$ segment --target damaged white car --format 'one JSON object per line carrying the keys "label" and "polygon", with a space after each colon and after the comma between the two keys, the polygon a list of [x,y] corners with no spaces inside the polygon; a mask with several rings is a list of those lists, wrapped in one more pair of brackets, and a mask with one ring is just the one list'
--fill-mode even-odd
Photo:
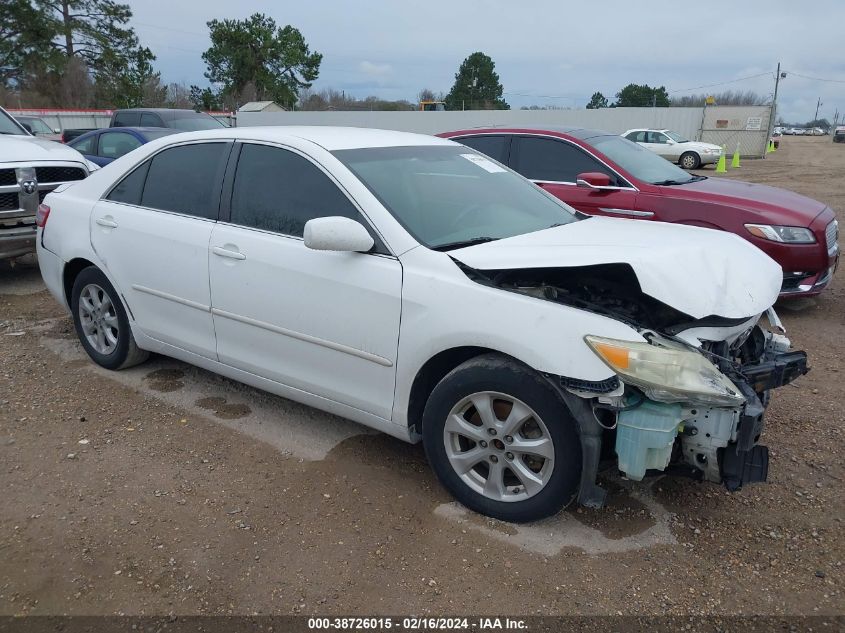
{"label": "damaged white car", "polygon": [[631,480],[676,466],[733,489],[766,478],[768,451],[758,443],[771,390],[807,372],[806,354],[792,351],[784,333],[761,328],[761,315],[778,329],[772,309],[782,282],[780,267],[761,251],[732,234],[692,227],[582,216],[520,176],[475,151],[443,139],[387,131],[336,128],[254,127],[164,137],[128,154],[86,180],[50,194],[39,210],[38,254],[43,277],[52,294],[71,312],[81,344],[96,363],[115,370],[143,361],[150,351],[168,355],[411,441],[423,440],[429,461],[444,486],[467,507],[504,520],[527,521],[551,515],[574,500],[599,506],[606,496],[595,480],[601,463],[613,462]]}

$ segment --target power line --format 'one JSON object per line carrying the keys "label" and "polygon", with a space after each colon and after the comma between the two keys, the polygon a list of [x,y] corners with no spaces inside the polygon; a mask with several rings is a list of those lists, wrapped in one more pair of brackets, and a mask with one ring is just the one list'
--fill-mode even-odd
{"label": "power line", "polygon": [[671,91],[668,94],[674,94],[680,92],[684,92],[706,88],[715,87],[748,80],[771,75],[770,71],[767,72],[740,78],[728,81],[682,89]]}
{"label": "power line", "polygon": [[828,82],[839,83],[845,83],[845,80],[841,79],[822,78],[814,77],[809,76],[798,73],[794,71],[785,71],[787,74],[792,75],[799,77],[816,81]]}

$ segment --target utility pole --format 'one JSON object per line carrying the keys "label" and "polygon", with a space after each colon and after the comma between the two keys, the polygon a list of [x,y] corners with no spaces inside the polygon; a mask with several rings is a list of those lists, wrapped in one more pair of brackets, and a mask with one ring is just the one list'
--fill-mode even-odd
{"label": "utility pole", "polygon": [[817,105],[814,118],[813,121],[814,122],[818,121],[818,112],[821,104],[820,97],[817,102]]}
{"label": "utility pole", "polygon": [[[780,79],[785,78],[787,73],[781,73],[781,64],[778,62],[775,80],[775,84],[772,104],[771,109],[767,140],[771,137],[775,121],[777,109],[777,100],[779,84]],[[765,158],[766,154],[765,149],[761,157]]]}

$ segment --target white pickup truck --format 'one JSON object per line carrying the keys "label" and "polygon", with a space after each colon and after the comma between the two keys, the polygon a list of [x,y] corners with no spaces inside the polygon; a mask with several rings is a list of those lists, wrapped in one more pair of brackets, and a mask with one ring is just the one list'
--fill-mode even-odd
{"label": "white pickup truck", "polygon": [[0,107],[0,259],[8,259],[35,251],[36,228],[35,216],[38,205],[48,193],[65,183],[85,179],[93,166],[77,151],[60,143],[41,139],[31,135],[4,110]]}

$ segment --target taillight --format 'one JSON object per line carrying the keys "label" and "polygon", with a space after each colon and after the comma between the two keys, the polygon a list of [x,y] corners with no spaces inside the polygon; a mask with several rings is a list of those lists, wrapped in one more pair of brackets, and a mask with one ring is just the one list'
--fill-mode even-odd
{"label": "taillight", "polygon": [[35,218],[36,220],[36,225],[41,228],[44,228],[47,222],[51,209],[48,205],[41,203],[38,207]]}

